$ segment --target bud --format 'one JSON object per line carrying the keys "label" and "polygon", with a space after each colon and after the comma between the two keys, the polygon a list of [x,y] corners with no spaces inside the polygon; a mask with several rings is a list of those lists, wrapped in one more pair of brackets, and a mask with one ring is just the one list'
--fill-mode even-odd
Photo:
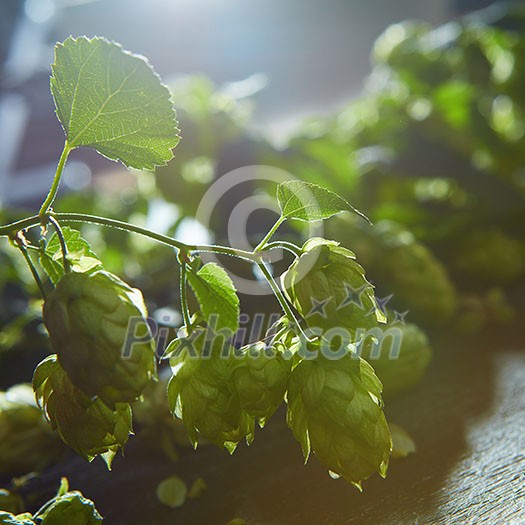
{"label": "bud", "polygon": [[233,372],[232,377],[234,386],[239,397],[241,408],[251,416],[255,417],[262,427],[282,403],[287,389],[291,366],[291,361],[287,361],[275,348],[267,347],[261,342],[241,348],[242,356],[233,365]]}
{"label": "bud", "polygon": [[[432,350],[425,332],[415,324],[409,323],[405,325],[397,323],[387,325],[382,331],[383,337],[379,336],[375,342],[370,337],[360,344],[360,355],[371,364],[383,385],[384,391],[384,397],[390,397],[400,392],[411,388],[420,382],[427,368],[432,356]],[[395,329],[400,337],[392,337],[388,333]]]}
{"label": "bud", "polygon": [[36,369],[33,380],[33,387],[37,399],[47,418],[67,444],[88,461],[92,461],[96,456],[101,455],[109,468],[118,450],[125,445],[132,430],[132,415],[130,405],[123,403],[116,403],[114,411],[97,398],[90,398],[73,385],[58,361],[56,355],[52,355],[40,363]]}
{"label": "bud", "polygon": [[353,253],[335,242],[319,238],[314,238],[307,241],[302,248],[302,254],[282,276],[282,283],[286,295],[311,328],[319,328],[325,331],[331,328],[345,328],[353,338],[357,329],[366,331],[377,326],[378,320],[383,321],[384,317],[377,307],[372,286],[366,279],[364,270],[356,261]]}
{"label": "bud", "polygon": [[0,474],[7,476],[18,476],[41,470],[54,461],[61,455],[64,449],[58,438],[49,427],[35,401],[33,393],[30,385],[19,384],[0,394]]}
{"label": "bud", "polygon": [[[168,386],[168,399],[171,411],[184,422],[193,445],[197,446],[199,434],[213,443],[226,448],[232,453],[244,437],[249,444],[253,440],[254,428],[254,418],[242,409],[239,398],[235,389],[232,375],[235,358],[232,354],[234,350],[229,344],[224,345],[222,339],[215,339],[208,350],[204,331],[191,343],[195,356],[189,352],[175,356],[171,360],[173,375]],[[175,346],[179,345],[184,352],[182,340],[177,340]]]}
{"label": "bud", "polygon": [[391,439],[387,423],[382,410],[381,391],[381,384],[368,363],[354,354],[349,353],[339,360],[329,360],[321,356],[314,360],[303,360],[292,370],[287,398],[288,406],[287,420],[292,432],[301,445],[306,460],[311,449],[331,471],[361,489],[361,482],[376,471],[385,478],[391,449]]}
{"label": "bud", "polygon": [[42,518],[42,525],[96,525],[102,523],[103,519],[95,507],[93,502],[85,497],[78,491],[72,491],[58,497],[45,511],[40,517]]}
{"label": "bud", "polygon": [[140,317],[144,320],[143,328],[146,336],[148,332],[146,321],[147,313],[140,290],[132,288],[115,276],[105,271],[99,271],[91,275],[71,272],[64,275],[46,301],[43,309],[44,321],[60,363],[75,386],[89,396],[97,396],[111,408],[118,402],[127,403],[139,398],[144,388],[155,375],[155,345],[152,337],[146,342],[135,344],[129,356],[123,356],[123,349],[127,334],[129,318]]}

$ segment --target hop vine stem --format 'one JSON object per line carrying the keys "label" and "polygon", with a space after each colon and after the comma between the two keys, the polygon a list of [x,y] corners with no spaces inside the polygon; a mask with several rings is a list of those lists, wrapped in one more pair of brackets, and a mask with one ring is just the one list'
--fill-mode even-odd
{"label": "hop vine stem", "polygon": [[61,248],[63,258],[63,262],[64,270],[67,273],[71,271],[71,266],[68,257],[68,253],[66,241],[61,227],[57,220],[54,217],[50,216],[46,218],[53,226],[55,230],[59,240]]}
{"label": "hop vine stem", "polygon": [[280,226],[286,219],[282,216],[280,216],[272,227],[261,241],[256,247],[253,252],[256,253],[263,251],[271,238]]}
{"label": "hop vine stem", "polygon": [[52,205],[56,197],[62,176],[63,171],[69,155],[73,148],[71,148],[66,140],[59,160],[53,181],[49,192],[41,207],[39,212],[39,216],[42,221],[45,221],[46,216]]}
{"label": "hop vine stem", "polygon": [[27,247],[22,241],[15,239],[15,244],[19,249],[25,260],[30,270],[34,280],[38,287],[44,302],[47,298],[47,296],[45,288],[33,262],[28,252]]}
{"label": "hop vine stem", "polygon": [[192,330],[192,325],[190,317],[187,295],[187,264],[183,261],[180,266],[180,291],[181,307],[185,328],[190,335]]}
{"label": "hop vine stem", "polygon": [[[265,255],[264,250],[283,249],[288,250],[296,256],[300,256],[300,250],[296,245],[283,241],[276,241],[268,244],[268,241],[284,219],[279,219],[266,237],[253,252],[217,245],[189,245],[173,238],[123,221],[81,213],[48,213],[43,217],[39,214],[0,227],[0,236],[8,236],[12,238],[20,231],[39,225],[48,220],[57,230],[63,253],[65,269],[69,264],[67,257],[67,247],[59,223],[77,222],[97,224],[138,234],[147,237],[185,253],[209,252],[237,257],[258,265],[269,284],[275,296],[288,318],[301,329],[299,324],[286,299],[277,285],[263,260]],[[186,272],[185,264],[181,264],[181,275]],[[188,312],[183,307],[183,316]],[[185,318],[185,325],[190,320]],[[181,297],[183,291],[181,286]]]}
{"label": "hop vine stem", "polygon": [[[187,253],[192,252],[209,252],[237,257],[253,262],[259,262],[264,255],[263,251],[256,251],[252,252],[234,248],[216,245],[190,245],[173,238],[133,224],[109,218],[80,213],[53,213],[48,215],[60,223],[75,223],[75,222],[96,224],[126,231],[144,236]],[[0,236],[13,236],[18,232],[41,224],[42,219],[40,215],[35,215],[6,225],[0,226]],[[268,249],[287,249],[297,254],[298,249],[294,244],[283,242],[275,242],[268,245]]]}

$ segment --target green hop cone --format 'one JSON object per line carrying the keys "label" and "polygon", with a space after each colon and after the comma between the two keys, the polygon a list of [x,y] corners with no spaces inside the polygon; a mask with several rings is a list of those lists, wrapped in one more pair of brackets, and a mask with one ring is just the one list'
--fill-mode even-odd
{"label": "green hop cone", "polygon": [[40,517],[42,518],[42,525],[96,525],[102,523],[103,519],[95,507],[94,503],[90,500],[86,498],[78,491],[72,491],[58,497],[45,511]]}
{"label": "green hop cone", "polygon": [[330,360],[320,356],[312,360],[301,360],[292,371],[287,398],[288,407],[287,420],[294,435],[301,445],[306,460],[312,450],[329,469],[361,490],[361,482],[378,470],[382,478],[386,476],[391,448],[391,440],[388,426],[382,409],[381,392],[381,384],[370,365],[366,361],[351,353],[347,353],[342,359]]}
{"label": "green hop cone", "polygon": [[234,364],[232,377],[234,386],[239,397],[241,408],[249,414],[257,419],[262,427],[282,403],[287,389],[291,366],[291,360],[286,360],[275,348],[267,347],[262,341],[241,348],[242,355]]}
{"label": "green hop cone", "polygon": [[[147,338],[149,331],[145,319],[147,315],[141,292],[130,287],[116,276],[104,271],[99,271],[91,275],[71,272],[63,276],[44,304],[44,321],[60,363],[75,386],[90,396],[98,396],[106,405],[113,407],[118,402],[127,403],[138,399],[146,386],[156,373],[155,348],[153,338]],[[130,318],[137,319],[141,333],[137,330],[130,336],[141,337],[146,336],[147,342],[134,344],[128,355],[123,354]]]}
{"label": "green hop cone", "polygon": [[348,243],[363,263],[378,289],[385,295],[393,294],[392,301],[389,305],[404,310],[409,310],[413,319],[417,322],[428,325],[439,325],[449,320],[457,309],[457,298],[455,289],[443,264],[437,260],[430,250],[416,240],[410,232],[394,222],[386,221],[377,222],[373,227],[358,224],[353,220],[343,217],[337,219],[331,226],[331,233],[344,244]]}
{"label": "green hop cone", "polygon": [[36,397],[46,416],[65,442],[79,454],[87,460],[92,461],[96,456],[101,455],[109,468],[118,450],[124,446],[132,430],[132,415],[130,405],[123,403],[116,403],[114,411],[98,399],[89,397],[73,385],[59,363],[56,355],[51,355],[39,364],[35,371],[33,381],[33,387]]}
{"label": "green hop cone", "polygon": [[377,335],[376,342],[369,338],[360,343],[360,356],[371,364],[383,385],[383,394],[385,398],[393,396],[400,392],[411,388],[420,382],[431,360],[432,350],[425,332],[415,324],[388,323]]}
{"label": "green hop cone", "polygon": [[332,328],[342,328],[347,330],[352,338],[358,330],[367,331],[376,327],[378,321],[384,321],[384,316],[377,307],[372,286],[366,279],[364,269],[356,262],[354,253],[342,247],[337,242],[313,237],[304,244],[301,255],[282,276],[283,288],[288,298],[312,329],[319,329],[326,331]]}
{"label": "green hop cone", "polygon": [[61,455],[64,449],[60,441],[49,427],[35,401],[33,393],[30,385],[22,384],[11,387],[7,392],[0,392],[0,475],[17,476],[41,470],[54,461]]}
{"label": "green hop cone", "polygon": [[[255,418],[242,409],[239,397],[234,387],[233,374],[235,357],[232,355],[233,347],[225,347],[230,356],[221,358],[223,347],[222,339],[215,339],[208,355],[205,334],[202,330],[190,344],[195,355],[191,355],[184,347],[188,339],[176,339],[168,349],[178,354],[170,359],[173,375],[168,386],[168,399],[171,411],[184,422],[193,445],[197,446],[199,434],[206,439],[233,452],[240,441],[245,438],[249,444],[253,439]],[[181,351],[177,353],[177,346]]]}

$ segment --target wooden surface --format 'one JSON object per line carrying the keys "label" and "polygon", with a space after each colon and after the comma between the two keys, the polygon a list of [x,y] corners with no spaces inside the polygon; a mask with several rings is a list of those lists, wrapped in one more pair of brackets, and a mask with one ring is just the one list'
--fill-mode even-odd
{"label": "wooden surface", "polygon": [[[437,342],[434,337],[435,357],[423,386],[387,404],[389,420],[407,428],[417,443],[417,453],[403,460],[392,461],[387,480],[376,477],[366,481],[362,495],[343,482],[330,479],[314,456],[303,467],[300,449],[285,426],[284,413],[276,414],[267,428],[259,432],[252,447],[241,446],[233,457],[212,446],[185,452],[178,463],[172,465],[161,454],[145,453],[131,441],[124,458],[118,458],[111,473],[105,472],[100,462],[88,466],[76,457],[62,473],[68,475],[71,485],[95,500],[108,525],[163,524],[206,525],[225,524],[234,517],[243,517],[249,525],[432,524],[525,524],[525,350],[518,330],[513,336],[469,337],[460,340],[443,337]],[[171,511],[157,502],[154,491],[157,483],[170,474],[179,474],[188,484],[201,475],[209,488],[200,498]],[[46,484],[58,476],[59,471],[49,473],[35,483]]]}

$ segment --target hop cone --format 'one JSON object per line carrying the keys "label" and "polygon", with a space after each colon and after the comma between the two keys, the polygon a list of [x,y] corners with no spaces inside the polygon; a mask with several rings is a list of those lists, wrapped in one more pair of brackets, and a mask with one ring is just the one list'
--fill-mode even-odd
{"label": "hop cone", "polygon": [[122,356],[128,329],[128,322],[131,317],[139,319],[142,334],[131,334],[139,337],[150,333],[144,320],[147,315],[142,296],[139,290],[131,288],[117,277],[104,271],[99,271],[93,274],[69,273],[63,276],[45,303],[43,312],[45,324],[61,365],[67,373],[73,384],[89,396],[97,396],[107,405],[113,407],[120,402],[127,403],[136,400],[155,373],[155,346],[152,337],[146,343],[135,343],[129,356]]}
{"label": "hop cone", "polygon": [[313,237],[304,244],[301,255],[282,276],[283,287],[290,301],[311,327],[326,331],[332,328],[345,328],[352,337],[358,328],[367,331],[377,326],[377,321],[384,318],[377,308],[372,285],[366,280],[363,268],[357,263],[353,253],[335,242]]}
{"label": "hop cone", "polygon": [[311,449],[329,469],[360,489],[362,481],[378,470],[382,477],[386,475],[391,447],[391,441],[388,426],[381,407],[381,384],[368,363],[353,354],[348,353],[340,360],[329,360],[320,356],[314,360],[303,360],[292,370],[287,398],[288,406],[287,420],[292,432],[301,445],[306,460]]}
{"label": "hop cone", "polygon": [[233,384],[240,401],[241,408],[251,416],[255,417],[262,425],[271,417],[284,400],[284,395],[287,389],[291,365],[291,361],[284,359],[282,355],[273,348],[266,348],[264,343],[259,342],[242,348],[242,357],[233,364]]}
{"label": "hop cone", "polygon": [[55,354],[41,362],[35,371],[33,382],[33,387],[38,401],[52,425],[57,430],[64,441],[80,455],[90,462],[98,455],[102,455],[109,468],[116,453],[126,443],[131,432],[132,417],[130,404],[118,403],[113,411],[98,398],[93,399],[87,396],[73,385],[59,363]]}
{"label": "hop cone", "polygon": [[[254,417],[242,409],[239,397],[234,387],[233,374],[234,357],[230,354],[229,358],[221,358],[222,340],[215,341],[210,356],[202,356],[205,345],[204,332],[191,344],[197,355],[181,354],[171,359],[173,375],[168,386],[168,399],[171,411],[184,422],[193,445],[197,446],[199,434],[208,440],[233,452],[240,441],[245,438],[249,442],[253,441],[254,425]],[[182,340],[177,340],[174,346],[183,345]],[[227,349],[233,351],[233,347]]]}
{"label": "hop cone", "polygon": [[404,325],[398,324],[389,324],[381,330],[376,344],[370,339],[365,340],[361,345],[361,356],[371,364],[382,383],[384,397],[389,397],[414,386],[421,380],[427,368],[431,358],[432,352],[427,336],[417,325],[410,323]]}
{"label": "hop cone", "polygon": [[36,403],[30,385],[21,384],[14,387],[5,392],[0,392],[0,475],[17,476],[40,470],[58,458],[63,450],[63,446],[49,427]]}
{"label": "hop cone", "polygon": [[96,525],[102,523],[103,519],[94,506],[93,502],[83,496],[80,492],[72,491],[58,497],[42,515],[42,525]]}
{"label": "hop cone", "polygon": [[380,222],[371,227],[361,228],[352,222],[340,220],[334,227],[339,231],[334,232],[336,238],[348,243],[362,261],[375,284],[385,295],[393,293],[392,305],[399,309],[409,310],[413,319],[424,324],[438,325],[448,320],[456,310],[457,302],[456,293],[445,268],[434,256],[431,251],[417,241],[412,234],[395,223],[386,221]]}

